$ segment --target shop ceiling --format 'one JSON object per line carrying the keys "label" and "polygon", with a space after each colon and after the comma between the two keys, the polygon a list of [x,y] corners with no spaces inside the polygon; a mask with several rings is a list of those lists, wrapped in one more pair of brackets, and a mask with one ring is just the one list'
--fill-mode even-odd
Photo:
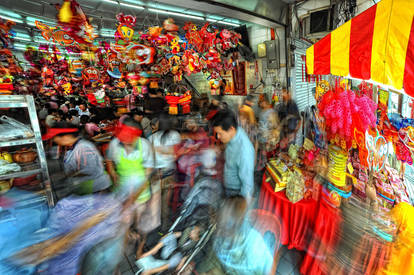
{"label": "shop ceiling", "polygon": [[[182,25],[189,20],[200,24],[206,20],[226,28],[236,27],[242,24],[257,24],[273,28],[284,27],[283,17],[286,12],[288,3],[295,0],[177,0],[166,0],[150,1],[128,0],[77,0],[85,12],[92,20],[92,24],[99,29],[114,29],[116,26],[116,20],[115,16],[120,12],[127,14],[131,14],[137,17],[137,27],[146,27],[151,25],[162,24],[163,20],[169,17],[173,17],[178,25]],[[55,4],[61,4],[62,0],[0,0],[0,18],[6,10],[21,15],[21,20],[27,24],[20,24],[19,28],[24,26],[29,32],[33,25],[28,22],[27,18],[37,18],[47,22],[54,23],[56,16],[56,9]]]}

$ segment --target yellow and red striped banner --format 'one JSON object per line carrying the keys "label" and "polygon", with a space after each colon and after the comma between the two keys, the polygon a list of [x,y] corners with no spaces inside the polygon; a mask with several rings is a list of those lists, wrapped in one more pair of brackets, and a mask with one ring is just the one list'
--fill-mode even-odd
{"label": "yellow and red striped banner", "polygon": [[383,0],[355,17],[338,28],[307,49],[306,56],[307,73],[319,75],[330,74],[340,76],[349,76],[356,78],[375,81],[393,87],[398,90],[404,89],[407,94],[414,97],[414,0]]}

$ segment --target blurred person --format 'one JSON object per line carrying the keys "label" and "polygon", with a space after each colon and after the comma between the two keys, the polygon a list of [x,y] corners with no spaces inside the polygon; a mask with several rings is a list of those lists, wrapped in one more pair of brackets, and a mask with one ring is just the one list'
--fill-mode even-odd
{"label": "blurred person", "polygon": [[89,119],[89,121],[84,125],[86,133],[91,137],[92,137],[100,133],[101,130],[100,129],[97,124],[100,123],[98,122],[96,117],[92,117],[94,118]]}
{"label": "blurred person", "polygon": [[51,140],[60,146],[68,147],[64,156],[63,163],[64,172],[67,177],[66,192],[79,194],[80,195],[88,194],[106,190],[112,185],[109,176],[105,172],[103,164],[103,160],[95,145],[88,141],[79,137],[79,128],[66,122],[56,122],[47,132],[42,138],[44,140]]}
{"label": "blurred person", "polygon": [[64,112],[64,113],[68,113],[69,109],[69,101],[67,101],[61,105],[60,104],[60,108],[58,108]]}
{"label": "blurred person", "polygon": [[144,113],[150,117],[153,117],[163,112],[167,105],[166,101],[165,100],[162,96],[162,90],[160,89],[156,90],[152,89],[150,89],[147,97],[144,102]]}
{"label": "blurred person", "polygon": [[152,132],[151,129],[151,122],[145,115],[143,111],[136,109],[135,110],[131,112],[131,116],[134,120],[140,124],[143,131],[143,136],[146,137],[150,136]]}
{"label": "blurred person", "polygon": [[213,121],[214,130],[218,138],[225,146],[224,184],[226,197],[227,196],[241,195],[250,203],[253,194],[254,184],[254,161],[255,152],[252,144],[244,130],[240,127],[238,127],[236,118],[232,112],[228,110],[223,110],[216,114]]}
{"label": "blurred person", "polygon": [[[16,228],[16,225],[7,224],[3,222],[0,226],[0,236],[9,225],[13,227],[13,236],[11,236],[9,227],[9,238],[1,238],[0,269],[0,274],[47,274],[72,275],[81,273],[81,265],[85,255],[95,246],[105,240],[113,240],[105,249],[101,250],[101,255],[110,256],[110,261],[102,262],[102,256],[100,265],[105,265],[104,273],[92,273],[96,274],[112,274],[116,266],[120,263],[123,250],[123,237],[126,227],[122,222],[123,212],[121,203],[110,194],[95,194],[88,196],[70,196],[58,201],[54,208],[42,210],[46,220],[42,223],[37,220],[40,210],[37,206],[36,210],[25,207],[24,212],[29,211],[20,222],[24,227]],[[88,266],[88,273],[84,268],[81,274],[92,274]],[[19,236],[18,240],[14,236]],[[24,193],[20,195],[28,195]]]}
{"label": "blurred person", "polygon": [[[167,270],[172,271],[179,271],[199,241],[201,236],[204,232],[206,227],[203,223],[196,223],[196,224],[188,227],[182,232],[172,232],[161,238],[157,245],[156,245],[147,252],[141,255],[137,263],[141,271],[140,275],[144,275],[159,274],[159,273]],[[153,257],[160,251],[160,259]]]}
{"label": "blurred person", "polygon": [[162,225],[163,229],[167,229],[168,223],[167,219],[168,217],[169,211],[168,207],[170,190],[174,177],[176,167],[175,163],[176,159],[175,150],[175,146],[181,142],[181,137],[179,133],[173,129],[171,120],[168,114],[162,112],[156,125],[157,130],[149,137],[149,142],[153,145],[155,153],[155,167],[157,170],[158,177],[160,181],[162,192]]}
{"label": "blurred person", "polygon": [[48,115],[46,116],[45,123],[48,128],[52,127],[54,123],[58,120],[58,113],[56,109],[50,108],[48,110]]}
{"label": "blurred person", "polygon": [[191,139],[198,147],[197,149],[204,149],[208,147],[209,145],[209,138],[206,132],[203,128],[199,126],[195,119],[191,118],[187,119],[184,124],[185,130],[186,131],[182,134],[182,138]]}
{"label": "blurred person", "polygon": [[213,246],[218,259],[221,263],[226,274],[249,275],[263,275],[270,274],[273,262],[273,256],[271,252],[271,248],[268,247],[260,233],[249,223],[247,215],[248,203],[242,196],[233,196],[226,199],[219,212],[216,235]]}
{"label": "blurred person", "polygon": [[85,104],[81,104],[75,107],[76,110],[77,108],[79,115],[80,116],[85,115],[89,116],[91,115],[88,109]]}
{"label": "blurred person", "polygon": [[80,124],[80,118],[78,114],[78,111],[74,109],[73,109],[69,111],[69,115],[70,114],[72,118],[70,122],[71,123],[75,125],[75,126],[79,126]]}
{"label": "blurred person", "polygon": [[80,118],[80,126],[85,126],[89,121],[90,117],[87,115],[81,115]]}
{"label": "blurred person", "polygon": [[239,115],[241,122],[241,124],[246,126],[246,128],[253,126],[256,124],[256,119],[254,111],[252,107],[253,105],[254,97],[251,95],[247,95],[242,105],[239,109]]}
{"label": "blurred person", "polygon": [[151,172],[154,165],[153,151],[149,141],[141,137],[142,130],[139,124],[131,118],[126,118],[119,128],[114,139],[110,142],[106,158],[107,169],[115,185],[115,191],[122,200],[123,200],[139,188],[144,187],[143,191],[133,204],[131,211],[134,218],[135,230],[139,233],[140,243],[137,255],[139,255],[146,241],[146,235],[161,224],[160,213],[160,194],[146,182]]}
{"label": "blurred person", "polygon": [[38,116],[39,120],[45,120],[48,114],[48,109],[50,108],[48,103],[44,104],[46,105],[43,105],[42,109],[38,111]]}
{"label": "blurred person", "polygon": [[152,119],[151,120],[150,124],[151,130],[151,134],[149,135],[151,135],[158,131],[159,125],[159,120],[158,118],[154,118]]}
{"label": "blurred person", "polygon": [[274,109],[273,109],[271,97],[267,94],[262,94],[259,100],[258,104],[261,111],[259,116],[258,129],[258,156],[256,166],[258,171],[265,167],[268,157],[268,152],[273,151],[276,147],[279,140],[278,132],[275,132],[275,129],[278,129],[278,120],[277,115]]}
{"label": "blurred person", "polygon": [[412,274],[414,270],[414,207],[406,202],[400,202],[389,213],[397,227],[397,236],[391,246],[391,250],[389,262],[384,269],[379,272],[379,274],[388,275]]}

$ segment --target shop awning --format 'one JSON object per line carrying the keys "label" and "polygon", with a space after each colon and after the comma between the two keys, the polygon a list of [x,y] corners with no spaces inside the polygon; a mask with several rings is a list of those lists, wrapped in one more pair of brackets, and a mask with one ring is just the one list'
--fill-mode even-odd
{"label": "shop awning", "polygon": [[398,90],[404,89],[407,94],[414,97],[414,26],[413,22],[414,14],[414,0],[383,0],[347,22],[307,49],[306,58],[307,74],[323,75],[330,74],[338,76],[349,76],[360,79],[370,80],[390,86]]}

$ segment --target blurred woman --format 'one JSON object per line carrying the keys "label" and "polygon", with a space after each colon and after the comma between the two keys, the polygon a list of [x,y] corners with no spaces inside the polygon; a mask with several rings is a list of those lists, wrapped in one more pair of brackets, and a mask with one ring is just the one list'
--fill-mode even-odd
{"label": "blurred woman", "polygon": [[44,140],[54,139],[52,141],[61,146],[67,147],[63,162],[64,171],[67,177],[68,184],[64,187],[68,188],[67,192],[81,195],[93,193],[105,190],[111,186],[111,182],[109,176],[105,172],[103,164],[103,159],[96,148],[95,145],[79,136],[79,128],[66,122],[58,122],[53,125],[42,138]]}
{"label": "blurred woman", "polygon": [[155,168],[158,169],[158,179],[160,180],[162,191],[162,223],[163,229],[167,228],[168,224],[167,220],[169,211],[168,210],[168,201],[169,203],[168,191],[173,181],[176,166],[175,163],[176,158],[175,153],[175,146],[181,142],[181,137],[179,133],[172,128],[172,123],[169,116],[163,113],[159,118],[157,125],[157,131],[152,134],[149,138],[150,143],[153,145],[155,153]]}

